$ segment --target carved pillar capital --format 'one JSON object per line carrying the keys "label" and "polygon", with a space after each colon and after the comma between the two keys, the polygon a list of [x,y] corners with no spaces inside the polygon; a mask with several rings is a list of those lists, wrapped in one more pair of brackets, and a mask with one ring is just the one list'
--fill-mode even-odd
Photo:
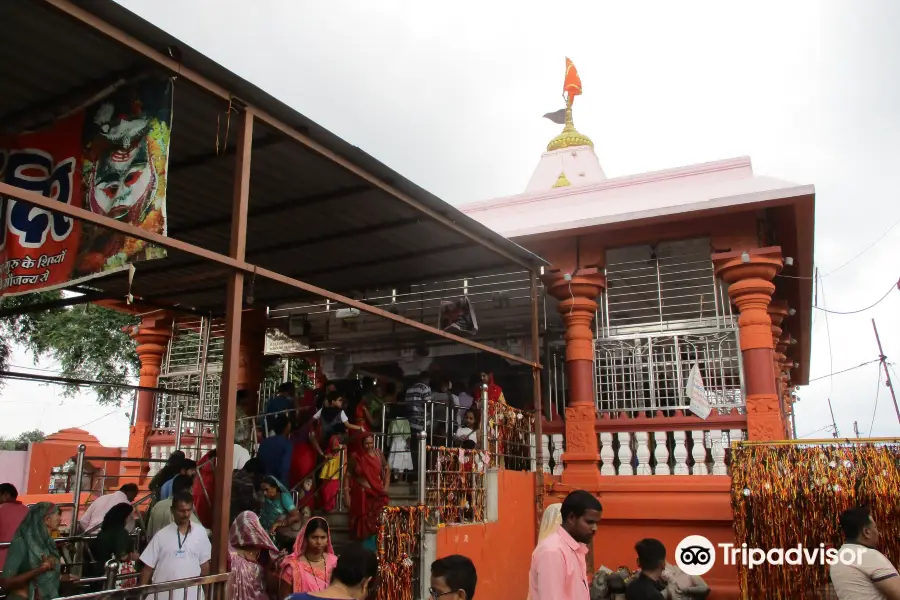
{"label": "carved pillar capital", "polygon": [[785,438],[785,416],[779,365],[782,357],[775,357],[774,349],[782,333],[781,324],[788,310],[777,303],[772,305],[772,296],[775,291],[773,280],[783,266],[781,248],[771,247],[716,254],[712,257],[717,275],[729,284],[728,293],[731,300],[739,309],[740,339],[745,380],[748,423],[748,438],[752,440],[772,440]]}
{"label": "carved pillar capital", "polygon": [[595,317],[598,306],[596,299],[606,286],[606,278],[595,269],[586,269],[574,272],[568,280],[565,273],[551,273],[542,277],[548,294],[559,301],[558,310],[566,326],[566,360],[593,360],[593,344],[594,332],[591,326]]}
{"label": "carved pillar capital", "polygon": [[714,254],[713,259],[717,275],[729,284],[728,294],[731,300],[738,308],[740,312],[739,322],[741,333],[741,349],[745,350],[757,348],[773,348],[772,331],[772,322],[769,316],[768,309],[775,286],[772,281],[783,265],[780,248],[766,248],[745,251]]}

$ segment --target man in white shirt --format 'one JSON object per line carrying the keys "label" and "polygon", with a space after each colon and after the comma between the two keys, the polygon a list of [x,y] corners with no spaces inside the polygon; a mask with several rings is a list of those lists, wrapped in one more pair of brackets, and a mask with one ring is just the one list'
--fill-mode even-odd
{"label": "man in white shirt", "polygon": [[[105,516],[112,507],[122,503],[132,504],[136,499],[138,492],[138,486],[132,482],[122,486],[118,491],[101,496],[91,503],[84,514],[79,520],[79,524],[83,532],[90,532],[96,535]],[[126,527],[129,532],[133,532],[135,527],[134,512],[126,520]]]}
{"label": "man in white shirt", "polygon": [[249,451],[241,445],[235,442],[233,453],[233,470],[241,470],[244,466],[251,458]]}
{"label": "man in white shirt", "polygon": [[[151,582],[155,584],[208,575],[210,570],[211,544],[203,528],[192,524],[193,500],[189,493],[182,492],[173,496],[171,511],[175,522],[165,527],[155,535],[141,555],[140,560],[145,566],[141,573],[140,584],[147,585]],[[183,597],[181,591],[175,592],[174,596],[186,600],[199,600],[203,598],[198,585],[187,590]],[[155,600],[167,600],[169,592],[155,595]]]}
{"label": "man in white shirt", "polygon": [[830,568],[830,577],[836,594],[839,600],[900,600],[900,578],[896,569],[886,557],[876,549],[880,540],[879,532],[867,506],[859,506],[843,512],[840,516],[840,524],[845,536],[845,542],[839,552],[839,556],[859,556],[858,564],[838,562]]}

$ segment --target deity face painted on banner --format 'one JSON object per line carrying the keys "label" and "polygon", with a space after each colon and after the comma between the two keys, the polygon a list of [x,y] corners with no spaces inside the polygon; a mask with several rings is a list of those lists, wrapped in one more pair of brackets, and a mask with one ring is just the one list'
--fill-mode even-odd
{"label": "deity face painted on banner", "polygon": [[[85,121],[82,172],[85,207],[97,214],[162,235],[166,235],[166,190],[171,118],[171,83],[148,81],[139,85],[121,89],[112,96],[89,109]],[[85,224],[85,239],[77,260],[76,274],[98,272],[123,266],[133,262],[165,256],[165,251],[142,241]]]}
{"label": "deity face painted on banner", "polygon": [[132,224],[139,224],[152,204],[157,185],[157,178],[151,161],[148,136],[149,118],[139,114],[129,118],[113,117],[114,109],[113,104],[105,104],[97,112],[95,120],[100,129],[100,136],[109,144],[94,163],[87,182],[91,210],[96,213]]}

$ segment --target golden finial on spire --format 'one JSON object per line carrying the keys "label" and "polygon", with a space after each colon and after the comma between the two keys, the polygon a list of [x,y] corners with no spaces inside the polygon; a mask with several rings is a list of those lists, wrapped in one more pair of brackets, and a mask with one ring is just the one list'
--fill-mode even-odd
{"label": "golden finial on spire", "polygon": [[547,147],[547,151],[551,151],[576,146],[588,146],[593,148],[593,142],[586,136],[578,132],[575,128],[572,113],[573,97],[582,93],[582,84],[576,68],[570,59],[566,57],[566,73],[564,83],[564,96],[566,100],[566,109],[546,114],[545,117],[559,124],[565,124],[562,132],[550,141]]}

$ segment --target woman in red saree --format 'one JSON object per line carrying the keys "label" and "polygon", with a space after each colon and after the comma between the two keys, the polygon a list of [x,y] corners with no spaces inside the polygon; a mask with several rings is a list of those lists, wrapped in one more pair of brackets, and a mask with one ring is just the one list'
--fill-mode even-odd
{"label": "woman in red saree", "polygon": [[192,491],[194,502],[194,509],[200,522],[208,529],[212,529],[215,483],[216,450],[212,449],[198,461],[197,476],[194,480]]}
{"label": "woman in red saree", "polygon": [[472,393],[473,397],[473,405],[476,403],[480,410],[482,399],[482,393],[483,385],[487,384],[488,390],[488,400],[491,402],[499,402],[506,405],[506,400],[503,394],[502,388],[494,382],[493,374],[489,372],[480,372],[480,378],[481,382]]}
{"label": "woman in red saree", "polygon": [[500,386],[494,382],[493,374],[484,370],[480,374],[481,384],[473,393],[473,406],[478,406],[478,411],[482,412],[482,392],[483,386],[487,385],[488,405],[488,415],[479,415],[479,421],[486,419],[488,423],[488,439],[482,441],[483,448],[489,452],[497,455],[498,464],[502,464],[505,447],[501,432],[498,427],[497,410],[498,404],[506,405],[507,403]]}
{"label": "woman in red saree", "polygon": [[373,546],[377,535],[382,511],[389,503],[387,488],[389,484],[389,468],[381,452],[375,448],[373,433],[365,433],[360,448],[356,448],[350,459],[350,508],[349,515],[351,532],[355,539],[363,541],[366,546]]}

